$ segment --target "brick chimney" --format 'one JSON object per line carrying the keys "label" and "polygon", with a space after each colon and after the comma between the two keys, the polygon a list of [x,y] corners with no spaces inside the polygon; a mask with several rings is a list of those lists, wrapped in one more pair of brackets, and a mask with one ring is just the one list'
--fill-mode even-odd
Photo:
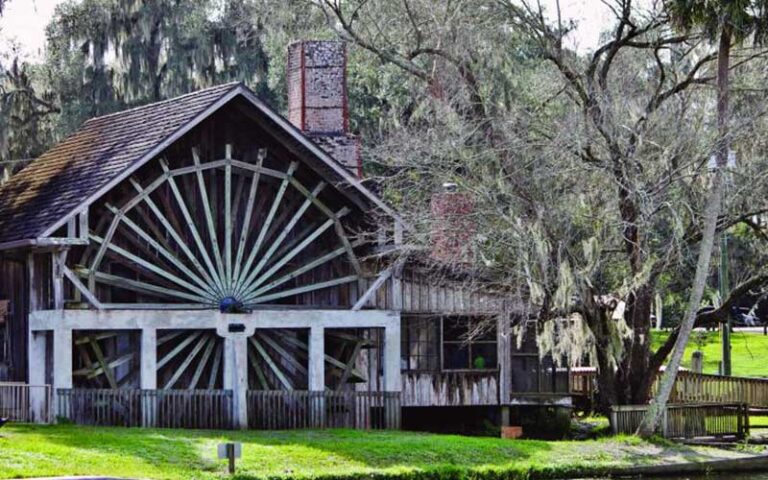
{"label": "brick chimney", "polygon": [[362,174],[362,165],[360,151],[360,138],[349,133],[349,118],[346,82],[346,70],[347,56],[345,43],[340,41],[299,41],[289,45],[287,67],[288,107],[288,119],[317,144],[359,178]]}
{"label": "brick chimney", "polygon": [[473,258],[472,239],[475,233],[475,225],[471,216],[474,212],[474,202],[470,194],[458,192],[456,184],[452,183],[445,183],[441,192],[432,194],[431,203],[431,214],[433,223],[431,232],[432,248],[430,255],[432,259],[442,263],[451,264],[472,264]]}

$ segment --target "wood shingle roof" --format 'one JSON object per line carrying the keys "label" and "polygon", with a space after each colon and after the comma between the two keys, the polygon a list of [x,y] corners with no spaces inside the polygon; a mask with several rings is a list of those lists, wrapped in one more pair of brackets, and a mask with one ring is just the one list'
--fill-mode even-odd
{"label": "wood shingle roof", "polygon": [[242,83],[231,83],[202,90],[168,100],[87,120],[79,130],[29,164],[0,188],[0,248],[9,248],[50,235],[80,208],[101,194],[170,144],[208,115],[235,97],[240,95],[330,168],[339,179],[350,185],[391,216],[398,218],[395,213],[332,158],[308,139],[296,128],[261,101]]}
{"label": "wood shingle roof", "polygon": [[14,175],[0,189],[0,244],[13,241],[38,238],[52,225],[75,209],[118,175],[143,158],[147,153],[211,106],[240,84],[231,83],[202,90],[173,99],[91,119],[85,122],[79,130],[29,164],[26,168]]}

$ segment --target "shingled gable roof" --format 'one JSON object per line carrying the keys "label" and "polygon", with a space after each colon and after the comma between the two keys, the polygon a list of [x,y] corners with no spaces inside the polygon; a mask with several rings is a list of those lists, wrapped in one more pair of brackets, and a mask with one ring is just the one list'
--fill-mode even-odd
{"label": "shingled gable roof", "polygon": [[49,237],[69,219],[140,167],[227,103],[239,96],[244,97],[259,111],[285,131],[329,168],[341,182],[348,184],[387,214],[399,221],[398,215],[374,194],[363,186],[358,179],[306,137],[287,120],[274,111],[241,83],[231,83],[202,90],[168,100],[87,120],[80,129],[13,176],[0,190],[0,249],[35,244],[38,238]]}

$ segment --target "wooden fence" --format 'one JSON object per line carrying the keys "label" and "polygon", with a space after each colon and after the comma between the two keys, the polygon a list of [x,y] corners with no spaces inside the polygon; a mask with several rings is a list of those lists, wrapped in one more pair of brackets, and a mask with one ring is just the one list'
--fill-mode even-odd
{"label": "wooden fence", "polygon": [[210,429],[230,429],[233,425],[233,398],[232,391],[226,390],[149,390],[127,389],[57,389],[57,416],[78,424],[108,426],[173,428]]}
{"label": "wooden fence", "polygon": [[[768,379],[700,374],[687,371],[680,371],[670,397],[670,403],[704,403],[708,402],[725,403],[746,403],[752,408],[768,409]],[[654,387],[655,392],[658,381]]]}
{"label": "wooden fence", "polygon": [[[676,381],[670,396],[670,402],[678,404],[701,403],[747,403],[751,408],[760,409],[768,409],[768,379],[704,374],[684,370],[678,372]],[[592,370],[571,371],[571,395],[592,397],[596,384],[596,371]],[[654,395],[658,385],[659,374],[651,390]]]}
{"label": "wooden fence", "polygon": [[[745,438],[749,431],[748,409],[747,405],[742,403],[722,404],[703,404],[668,405],[664,412],[659,433],[666,438],[724,437],[729,436],[740,438]],[[629,405],[627,406],[614,406],[611,410],[611,424],[614,434],[634,434],[637,430],[648,407],[647,405]]]}
{"label": "wooden fence", "polygon": [[22,383],[0,383],[0,418],[8,418],[11,422],[30,423],[48,423],[52,420],[51,409],[51,389],[50,385],[33,386]]}
{"label": "wooden fence", "polygon": [[258,429],[348,428],[359,429],[399,429],[401,422],[401,405],[399,392],[367,392],[273,391],[252,390],[247,392],[249,420],[249,428]]}

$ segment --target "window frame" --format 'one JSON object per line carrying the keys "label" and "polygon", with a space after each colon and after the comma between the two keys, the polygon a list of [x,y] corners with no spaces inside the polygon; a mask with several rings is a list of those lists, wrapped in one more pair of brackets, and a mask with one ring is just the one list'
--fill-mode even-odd
{"label": "window frame", "polygon": [[[482,320],[471,316],[457,315],[445,315],[440,317],[440,355],[441,359],[440,368],[442,372],[492,373],[500,371],[499,365],[500,361],[499,352],[498,325],[494,326],[494,332],[495,338],[492,340],[445,340],[445,321],[452,319],[464,319],[466,322],[466,334],[471,330],[471,324]],[[473,362],[472,345],[494,345],[496,352],[496,359],[495,366],[491,368],[476,369],[472,367]],[[468,352],[468,364],[466,368],[447,368],[445,365],[445,344],[452,345],[466,345]]]}

